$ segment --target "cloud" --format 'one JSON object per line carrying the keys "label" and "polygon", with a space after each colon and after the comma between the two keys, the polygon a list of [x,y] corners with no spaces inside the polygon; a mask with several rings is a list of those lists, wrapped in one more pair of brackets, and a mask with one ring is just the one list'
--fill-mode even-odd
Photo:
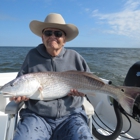
{"label": "cloud", "polygon": [[98,10],[94,10],[92,13],[92,17],[96,18],[98,19],[98,23],[109,26],[108,27],[108,29],[103,31],[103,32],[113,34],[124,35],[132,38],[139,39],[140,39],[140,10],[139,5],[140,7],[140,1],[138,0],[132,1],[134,0],[128,0],[124,5],[122,11],[116,13],[104,14],[100,13]]}
{"label": "cloud", "polygon": [[133,1],[135,0],[129,0],[125,3],[124,8],[124,10],[135,10],[139,7],[140,3],[140,1],[138,0]]}

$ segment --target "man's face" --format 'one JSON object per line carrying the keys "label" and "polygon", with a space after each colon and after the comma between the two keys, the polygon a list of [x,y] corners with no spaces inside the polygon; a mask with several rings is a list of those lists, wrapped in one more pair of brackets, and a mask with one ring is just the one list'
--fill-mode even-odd
{"label": "man's face", "polygon": [[64,46],[65,42],[65,37],[66,39],[65,33],[61,30],[53,28],[48,28],[44,29],[44,30],[42,34],[42,40],[47,50],[49,49],[50,50],[51,48],[52,52],[54,50],[58,50],[62,48]]}

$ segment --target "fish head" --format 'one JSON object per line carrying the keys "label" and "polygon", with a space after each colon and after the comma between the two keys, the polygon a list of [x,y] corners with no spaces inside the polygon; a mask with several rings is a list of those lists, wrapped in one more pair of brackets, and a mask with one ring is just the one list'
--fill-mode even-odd
{"label": "fish head", "polygon": [[11,97],[16,96],[14,97],[20,96],[24,96],[29,97],[33,94],[39,89],[40,85],[40,84],[34,76],[29,74],[30,75],[26,74],[28,75],[24,75],[13,80],[1,87],[0,92],[1,93],[2,93],[4,97]]}

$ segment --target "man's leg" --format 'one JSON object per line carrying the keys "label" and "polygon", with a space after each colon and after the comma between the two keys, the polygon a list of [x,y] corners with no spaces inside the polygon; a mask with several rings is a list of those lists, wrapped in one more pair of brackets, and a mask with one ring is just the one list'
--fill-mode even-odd
{"label": "man's leg", "polygon": [[50,126],[43,118],[36,115],[32,113],[27,112],[26,110],[22,110],[20,114],[21,118],[17,126],[16,131],[14,137],[14,139],[12,140],[49,140],[52,134],[52,131]]}
{"label": "man's leg", "polygon": [[56,128],[54,133],[51,139],[52,140],[93,140],[93,138],[92,133],[91,135],[88,125],[87,127],[86,116],[80,113],[78,114],[76,114],[72,115],[68,118],[60,125]]}

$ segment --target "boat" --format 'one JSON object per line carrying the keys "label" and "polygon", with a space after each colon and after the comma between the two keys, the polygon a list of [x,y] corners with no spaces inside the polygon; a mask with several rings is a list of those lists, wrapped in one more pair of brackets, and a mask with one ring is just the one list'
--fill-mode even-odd
{"label": "boat", "polygon": [[[139,114],[136,114],[136,117],[132,117],[127,114],[123,113],[123,111],[119,112],[121,113],[122,121],[120,122],[116,116],[114,109],[114,105],[112,98],[107,95],[103,94],[96,94],[96,92],[94,97],[88,96],[86,100],[85,101],[84,108],[89,118],[89,122],[88,124],[91,131],[95,140],[107,140],[105,139],[111,140],[115,139],[116,140],[140,140],[140,132],[139,134],[140,127],[140,123]],[[18,112],[18,109],[24,104],[18,104],[18,108],[16,108],[17,103],[11,102],[8,98],[4,98],[0,93],[0,125],[1,123],[0,130],[0,140],[12,140],[17,121],[19,120],[18,114],[14,114],[10,112],[11,108],[9,110],[9,106],[13,105],[16,109],[13,111]],[[18,72],[10,72],[8,73],[0,73],[0,86],[2,86],[16,77],[17,73]],[[104,79],[104,82],[105,80],[108,84],[112,83],[108,80]]]}

